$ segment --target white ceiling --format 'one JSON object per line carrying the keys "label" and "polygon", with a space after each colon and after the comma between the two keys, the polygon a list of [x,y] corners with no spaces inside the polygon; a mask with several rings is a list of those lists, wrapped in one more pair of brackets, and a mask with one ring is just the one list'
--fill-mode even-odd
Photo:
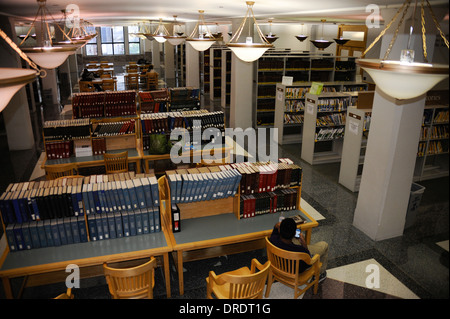
{"label": "white ceiling", "polygon": [[[156,20],[162,18],[166,21],[173,21],[173,14],[178,16],[177,20],[181,22],[197,21],[198,17],[198,10],[203,9],[206,22],[228,22],[233,18],[242,18],[247,10],[245,0],[47,0],[47,8],[56,20],[61,20],[63,15],[61,11],[69,4],[76,4],[80,10],[80,17],[96,25],[115,24],[134,24],[141,21]],[[382,9],[387,7],[397,7],[402,4],[404,0],[260,0],[256,0],[253,9],[254,13],[258,20],[265,20],[272,19],[276,22],[303,21],[319,21],[324,18],[329,22],[344,23],[363,23],[370,12],[366,12],[366,6],[375,2]],[[27,19],[33,20],[37,12],[38,6],[36,0],[0,0],[0,13]],[[448,9],[448,1],[443,0],[431,0],[432,5],[442,5]]]}

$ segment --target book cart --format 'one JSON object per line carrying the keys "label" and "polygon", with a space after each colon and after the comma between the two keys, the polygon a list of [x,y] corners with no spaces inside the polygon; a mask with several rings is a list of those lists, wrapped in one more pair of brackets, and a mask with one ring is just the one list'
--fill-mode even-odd
{"label": "book cart", "polygon": [[[266,213],[248,218],[244,218],[241,210],[242,186],[238,187],[235,195],[225,198],[185,203],[177,203],[178,210],[172,213],[172,203],[174,187],[178,190],[178,185],[171,184],[171,176],[175,172],[170,172],[158,180],[161,197],[164,207],[161,211],[161,219],[165,220],[173,249],[173,253],[176,263],[179,279],[179,286],[180,294],[184,294],[184,286],[183,263],[212,257],[249,251],[265,247],[265,237],[270,236],[274,226],[280,219],[281,212],[273,213]],[[319,224],[300,207],[301,187],[301,179],[298,186],[288,187],[293,190],[296,195],[294,209],[283,211],[283,217],[290,217],[299,215],[305,220],[299,227],[306,232],[305,240],[310,243],[312,229]],[[196,172],[221,171],[220,166],[199,167]],[[196,175],[195,170],[190,172],[175,170],[176,174],[192,173]],[[177,232],[175,227],[179,227],[174,222],[179,218],[180,231]]]}

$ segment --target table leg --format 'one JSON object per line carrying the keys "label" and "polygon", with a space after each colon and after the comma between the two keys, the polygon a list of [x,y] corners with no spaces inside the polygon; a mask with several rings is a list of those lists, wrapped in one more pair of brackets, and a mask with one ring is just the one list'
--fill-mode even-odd
{"label": "table leg", "polygon": [[2,277],[2,281],[5,294],[6,298],[9,299],[14,299],[11,286],[10,281],[8,277]]}
{"label": "table leg", "polygon": [[177,251],[177,256],[178,268],[177,266],[179,281],[179,291],[180,295],[183,295],[184,293],[184,284],[183,265],[183,252],[181,251]]}
{"label": "table leg", "polygon": [[171,297],[170,278],[170,273],[169,264],[168,253],[164,253],[166,254],[163,254],[164,264],[164,272],[165,276],[166,292],[167,298],[169,298]]}

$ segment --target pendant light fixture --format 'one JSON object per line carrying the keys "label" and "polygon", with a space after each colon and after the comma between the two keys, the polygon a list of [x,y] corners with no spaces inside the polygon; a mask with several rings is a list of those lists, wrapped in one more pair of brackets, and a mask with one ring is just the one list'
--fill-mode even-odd
{"label": "pendant light fixture", "polygon": [[[274,46],[269,42],[261,31],[256,21],[252,8],[255,2],[253,1],[246,1],[247,6],[247,10],[246,14],[239,27],[232,37],[227,45],[233,52],[238,58],[245,62],[252,62],[260,58],[269,48]],[[246,26],[247,19],[251,20],[250,19],[250,14],[256,28],[257,33],[260,39],[260,42],[254,42],[251,30],[252,26],[251,21],[248,21],[248,31],[247,35],[243,35],[244,41],[241,39],[241,35],[244,30]]]}
{"label": "pendant light fixture", "polygon": [[310,40],[316,48],[317,48],[322,51],[326,48],[328,48],[332,43],[333,42],[324,39],[323,36],[323,32],[324,24],[326,20],[322,18],[321,23],[322,21],[321,30],[321,38],[319,39],[314,40]]}
{"label": "pendant light fixture", "polygon": [[302,42],[309,37],[303,33],[303,29],[304,25],[302,22],[301,26],[302,26],[301,34],[294,36],[301,42]]}
{"label": "pendant light fixture", "polygon": [[[200,51],[204,51],[210,48],[216,41],[212,34],[209,30],[204,20],[203,14],[205,10],[199,10],[199,19],[191,34],[186,40],[195,50]],[[206,30],[201,30],[203,28]],[[206,33],[202,33],[206,31]]]}
{"label": "pendant light fixture", "polygon": [[5,32],[0,29],[0,37],[4,39],[11,47],[14,50],[34,69],[16,68],[0,68],[0,112],[6,107],[11,99],[22,87],[31,82],[35,80],[37,76],[45,77],[47,71],[43,70],[39,70],[35,63],[30,60],[19,48],[6,34]]}
{"label": "pendant light fixture", "polygon": [[182,35],[185,33],[181,31],[181,26],[177,21],[177,15],[173,15],[174,18],[173,29],[172,35],[169,35],[165,36],[165,37],[169,43],[175,46],[184,42],[186,38],[186,36]]}
{"label": "pendant light fixture", "polygon": [[[388,60],[390,52],[395,41],[400,27],[403,22],[407,11],[410,5],[411,0],[406,0],[391,20],[374,41],[364,52],[361,59],[357,59],[356,63],[370,75],[378,88],[388,95],[399,100],[404,99],[411,99],[419,96],[425,93],[432,88],[439,82],[448,77],[449,66],[442,64],[434,64],[428,63],[427,56],[424,5],[424,0],[421,1],[421,17],[424,63],[414,62],[414,51],[410,47],[414,24],[417,1],[416,2],[406,49],[401,51],[400,60]],[[383,59],[364,59],[365,55],[385,33],[397,18],[401,12],[403,12],[397,28],[385,54]],[[429,0],[425,0],[435,24],[448,49],[449,46],[448,41],[441,29],[428,1]]]}
{"label": "pendant light fixture", "polygon": [[267,21],[269,22],[269,31],[268,35],[265,36],[268,42],[271,43],[275,42],[278,38],[275,33],[274,35],[272,32],[272,20]]}
{"label": "pendant light fixture", "polygon": [[162,18],[160,18],[158,27],[153,35],[153,37],[157,42],[162,43],[166,42],[167,41],[166,36],[170,35],[169,34],[162,21]]}
{"label": "pendant light fixture", "polygon": [[[43,38],[43,42],[41,46],[37,47],[25,47],[21,49],[31,59],[42,68],[53,69],[61,65],[68,57],[70,55],[74,54],[78,48],[77,46],[53,46],[51,37],[50,29],[45,17],[46,13],[50,14],[46,8],[46,0],[37,0],[39,7],[36,17],[28,32],[29,34],[34,24],[34,23],[39,15],[41,16],[41,27]],[[71,40],[62,29],[64,36]],[[26,36],[21,43],[22,44],[27,38]]]}

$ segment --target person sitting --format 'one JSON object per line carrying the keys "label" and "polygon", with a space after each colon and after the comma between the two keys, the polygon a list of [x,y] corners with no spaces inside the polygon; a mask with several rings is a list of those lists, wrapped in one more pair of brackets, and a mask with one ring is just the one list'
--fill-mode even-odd
{"label": "person sitting", "polygon": [[[81,81],[91,81],[95,79],[96,78],[93,72],[89,72],[87,68],[84,68],[84,69],[81,75]],[[96,91],[103,91],[102,87],[98,84],[93,84],[96,89]]]}
{"label": "person sitting", "polygon": [[[309,245],[308,246],[301,232],[299,238],[295,237],[297,226],[295,222],[292,218],[285,218],[274,226],[272,233],[269,239],[271,243],[281,249],[295,252],[306,253],[312,256],[319,254],[322,265],[320,271],[319,282],[322,282],[327,276],[326,272],[328,255],[328,243],[322,241]],[[304,261],[300,261],[299,271],[302,272],[310,267]]]}

